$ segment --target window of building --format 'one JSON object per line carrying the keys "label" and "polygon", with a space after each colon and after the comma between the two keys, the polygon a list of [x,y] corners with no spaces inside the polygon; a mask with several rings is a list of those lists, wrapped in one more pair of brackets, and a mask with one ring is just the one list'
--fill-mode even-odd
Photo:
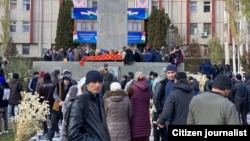
{"label": "window of building", "polygon": [[23,0],[23,10],[25,11],[29,11],[30,9],[30,0]]}
{"label": "window of building", "polygon": [[197,13],[197,1],[191,1],[190,4],[190,12],[193,13]]}
{"label": "window of building", "polygon": [[241,26],[240,28],[241,24],[240,22],[235,22],[235,24],[236,30],[239,35],[241,28]]}
{"label": "window of building", "polygon": [[203,32],[206,32],[208,36],[210,33],[211,35],[211,23],[204,23],[203,26]]}
{"label": "window of building", "polygon": [[91,28],[91,20],[77,20],[77,31],[93,31]]}
{"label": "window of building", "polygon": [[158,1],[152,1],[152,7],[154,7],[158,9],[159,5],[158,6]]}
{"label": "window of building", "polygon": [[23,26],[22,24],[23,30],[23,32],[29,32],[30,30],[30,22],[28,21],[23,21]]}
{"label": "window of building", "polygon": [[128,31],[142,31],[142,22],[140,21],[135,20],[131,20],[129,21],[128,22]]}
{"label": "window of building", "polygon": [[22,54],[25,55],[29,55],[30,53],[30,45],[28,44],[22,44]]}
{"label": "window of building", "polygon": [[17,7],[17,0],[10,0],[10,9],[16,9]]}
{"label": "window of building", "polygon": [[235,7],[235,11],[239,11],[240,9],[240,4],[239,0],[236,0]]}
{"label": "window of building", "polygon": [[210,1],[204,1],[204,12],[210,12]]}
{"label": "window of building", "polygon": [[92,8],[97,8],[98,4],[97,5],[97,1],[92,1]]}
{"label": "window of building", "polygon": [[16,21],[10,21],[10,32],[16,32]]}
{"label": "window of building", "polygon": [[91,4],[92,0],[87,0],[87,6],[88,8],[92,7]]}
{"label": "window of building", "polygon": [[190,23],[190,34],[193,35],[197,35],[198,33],[198,24],[196,23]]}

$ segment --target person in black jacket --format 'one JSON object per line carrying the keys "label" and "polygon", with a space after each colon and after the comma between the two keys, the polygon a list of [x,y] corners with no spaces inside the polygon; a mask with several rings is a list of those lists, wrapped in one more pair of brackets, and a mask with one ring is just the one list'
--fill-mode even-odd
{"label": "person in black jacket", "polygon": [[[54,103],[53,94],[56,87],[56,85],[52,82],[50,74],[47,71],[45,74],[44,72],[44,77],[41,79],[43,80],[41,84],[42,85],[39,85],[38,89],[37,93],[38,92],[40,98],[39,102],[43,103],[44,101],[48,101],[50,112],[52,111],[53,103]],[[42,122],[43,128],[44,134],[43,132],[43,137],[47,138],[48,134],[48,127],[47,123],[50,123],[50,115],[48,115],[47,114],[46,119],[48,119]]]}
{"label": "person in black jacket", "polygon": [[[8,110],[9,91],[10,92],[9,86],[5,79],[5,77],[0,77],[0,136],[3,133],[8,133],[8,115],[7,117]],[[4,130],[2,130],[2,120],[4,124]]]}
{"label": "person in black jacket", "polygon": [[241,74],[237,74],[235,77],[235,82],[232,93],[233,95],[233,102],[235,105],[239,115],[240,121],[241,121],[243,125],[247,125],[248,124],[247,121],[247,108],[248,96],[248,92],[246,84],[242,81],[242,77]]}
{"label": "person in black jacket", "polygon": [[156,83],[155,90],[153,94],[153,101],[154,105],[153,120],[153,132],[155,141],[167,141],[167,129],[166,127],[158,129],[157,122],[158,117],[161,113],[163,109],[164,104],[171,91],[173,90],[174,84],[174,79],[177,69],[175,65],[171,64],[169,64],[166,68],[165,73],[166,71],[166,78]]}
{"label": "person in black jacket", "polygon": [[213,82],[211,75],[206,75],[206,79],[204,87],[204,92],[207,91],[211,91],[212,90],[212,86]]}
{"label": "person in black jacket", "polygon": [[174,125],[178,124],[185,125],[187,122],[188,110],[189,104],[191,100],[194,95],[192,92],[192,88],[190,84],[188,83],[186,73],[184,72],[177,72],[175,76],[175,84],[173,90],[169,95],[164,105],[162,113],[159,116],[159,118],[157,122],[160,128],[163,128],[165,125],[166,120],[170,125]]}
{"label": "person in black jacket", "polygon": [[101,73],[98,71],[94,70],[90,70],[86,75],[85,87],[82,94],[77,97],[73,103],[69,114],[69,118],[67,123],[66,132],[67,136],[67,140],[72,141],[111,141],[110,137],[109,132],[106,121],[104,110],[104,105],[102,96],[100,92],[101,92],[103,79]]}

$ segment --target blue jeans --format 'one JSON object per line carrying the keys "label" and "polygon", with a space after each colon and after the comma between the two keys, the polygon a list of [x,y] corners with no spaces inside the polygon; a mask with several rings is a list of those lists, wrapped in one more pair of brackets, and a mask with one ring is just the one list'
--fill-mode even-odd
{"label": "blue jeans", "polygon": [[53,139],[55,132],[61,133],[60,132],[58,125],[61,118],[62,120],[62,113],[52,111],[51,114],[51,127],[49,127],[48,134],[48,139],[51,140]]}
{"label": "blue jeans", "polygon": [[14,114],[18,112],[18,105],[14,105],[8,104],[8,118],[9,118],[16,115]]}

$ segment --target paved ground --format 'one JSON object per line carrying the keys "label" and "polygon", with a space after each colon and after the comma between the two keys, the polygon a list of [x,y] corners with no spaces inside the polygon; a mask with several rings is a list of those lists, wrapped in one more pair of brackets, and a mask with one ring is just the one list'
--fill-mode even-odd
{"label": "paved ground", "polygon": [[[28,141],[47,141],[49,140],[43,139],[41,139],[41,137],[43,133],[42,132],[37,134]],[[60,138],[53,138],[53,141],[60,141]],[[153,141],[153,137],[151,133],[150,140],[151,141]]]}
{"label": "paved ground", "polygon": [[[43,132],[39,133],[30,139],[29,141],[46,141],[48,140],[43,140],[41,139],[42,133]],[[249,126],[250,124],[250,115],[249,113],[247,117],[248,121]],[[53,141],[60,141],[60,138],[53,138]],[[153,137],[151,132],[150,141],[153,141]]]}

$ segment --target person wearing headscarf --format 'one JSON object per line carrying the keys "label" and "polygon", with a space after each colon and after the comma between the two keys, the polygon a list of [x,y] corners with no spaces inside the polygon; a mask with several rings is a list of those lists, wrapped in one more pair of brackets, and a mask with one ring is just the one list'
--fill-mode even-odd
{"label": "person wearing headscarf", "polygon": [[132,108],[130,100],[127,94],[123,89],[122,91],[121,84],[118,82],[112,82],[110,85],[110,91],[106,91],[103,98],[104,98],[104,104],[105,114],[111,140],[112,141],[120,141],[118,140],[127,141],[131,141],[131,138],[129,121],[132,115]]}
{"label": "person wearing headscarf", "polygon": [[141,72],[136,72],[135,75],[135,82],[131,85],[131,89],[133,90],[129,91],[133,93],[129,94],[131,98],[131,102],[133,111],[131,120],[130,124],[131,128],[131,135],[132,141],[148,141],[149,139],[150,134],[151,130],[150,117],[149,111],[150,105],[150,91],[149,82],[145,77],[145,75]]}

